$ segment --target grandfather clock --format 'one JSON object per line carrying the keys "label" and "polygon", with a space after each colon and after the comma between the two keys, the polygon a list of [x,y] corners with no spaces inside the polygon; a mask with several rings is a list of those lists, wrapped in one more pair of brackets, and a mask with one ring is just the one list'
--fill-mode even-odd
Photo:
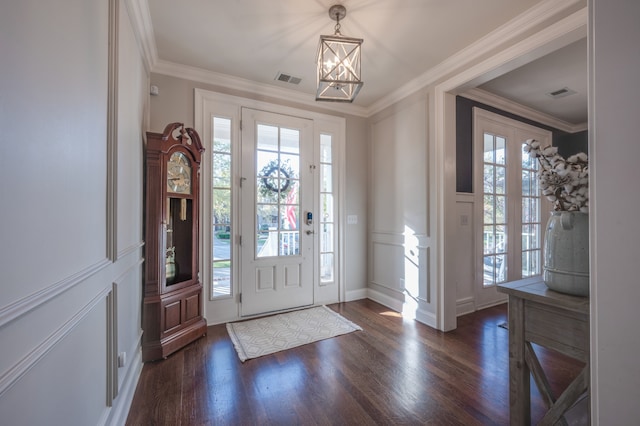
{"label": "grandfather clock", "polygon": [[143,330],[142,355],[144,362],[164,358],[193,341],[206,334],[206,322],[202,315],[202,285],[199,280],[199,167],[204,149],[197,133],[192,128],[185,128],[182,123],[171,123],[166,126],[162,134],[147,132],[145,202],[145,268],[142,319]]}

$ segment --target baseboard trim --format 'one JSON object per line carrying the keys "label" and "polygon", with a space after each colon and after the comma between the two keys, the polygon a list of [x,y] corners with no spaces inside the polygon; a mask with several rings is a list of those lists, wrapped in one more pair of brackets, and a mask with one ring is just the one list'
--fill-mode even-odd
{"label": "baseboard trim", "polygon": [[131,362],[129,370],[126,375],[122,385],[119,391],[119,396],[114,400],[114,404],[109,413],[109,415],[103,424],[111,426],[124,425],[128,416],[135,392],[143,366],[141,355],[141,350],[140,341],[139,339],[137,349],[135,352],[136,356]]}
{"label": "baseboard trim", "polygon": [[347,290],[345,294],[345,298],[344,302],[348,302],[357,300],[366,299],[368,294],[368,289],[364,288],[363,289],[353,290]]}
{"label": "baseboard trim", "polygon": [[456,302],[456,316],[458,317],[462,315],[468,314],[476,311],[475,301],[473,297],[466,297],[468,298],[461,299]]}
{"label": "baseboard trim", "polygon": [[419,322],[428,326],[435,329],[438,329],[437,324],[437,319],[434,313],[423,309],[417,309],[415,319]]}
{"label": "baseboard trim", "polygon": [[402,300],[396,299],[378,291],[369,288],[367,292],[368,298],[389,308],[397,312],[402,312],[404,303]]}
{"label": "baseboard trim", "polygon": [[491,307],[506,303],[508,302],[508,298],[505,294],[504,297],[495,300],[481,305],[476,305],[476,310],[480,310]]}

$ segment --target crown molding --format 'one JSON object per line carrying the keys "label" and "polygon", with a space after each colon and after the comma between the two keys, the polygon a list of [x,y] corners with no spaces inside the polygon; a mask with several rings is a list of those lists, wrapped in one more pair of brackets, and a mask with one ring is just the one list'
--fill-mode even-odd
{"label": "crown molding", "polygon": [[486,56],[497,47],[524,34],[533,30],[546,21],[567,9],[579,3],[584,3],[584,0],[545,0],[529,9],[456,53],[415,79],[402,86],[392,94],[377,101],[368,110],[368,115],[372,115],[439,80],[458,69]]}
{"label": "crown molding", "polygon": [[391,94],[377,101],[368,107],[364,107],[345,103],[317,103],[314,95],[223,74],[159,59],[147,0],[125,0],[137,40],[143,55],[143,60],[148,71],[165,75],[223,87],[229,89],[258,94],[289,102],[293,102],[315,108],[362,117],[368,117],[444,78],[456,70],[486,56],[497,47],[526,33],[534,30],[538,26],[569,8],[584,2],[584,0],[544,0],[448,58],[439,64],[402,86]]}
{"label": "crown molding", "polygon": [[137,42],[141,51],[144,65],[147,72],[150,73],[153,69],[154,65],[158,62],[158,56],[154,33],[148,4],[148,0],[125,0],[125,3]]}
{"label": "crown molding", "polygon": [[223,87],[227,89],[231,89],[269,97],[284,101],[296,103],[335,112],[338,112],[357,116],[366,117],[366,109],[356,105],[345,103],[338,103],[334,102],[322,103],[315,101],[315,94],[308,94],[271,85],[224,74],[162,60],[158,60],[152,70],[152,72],[165,75]]}
{"label": "crown molding", "polygon": [[479,88],[474,88],[459,94],[460,96],[506,111],[537,122],[556,129],[570,133],[575,133],[587,129],[587,123],[574,124],[557,118],[550,115],[494,94]]}
{"label": "crown molding", "polygon": [[340,103],[318,103],[313,95],[274,86],[224,74],[159,59],[149,8],[148,0],[125,0],[135,35],[143,56],[143,61],[148,72],[151,72],[212,85],[222,86],[229,89],[258,94],[289,102],[293,102],[320,109],[363,117],[367,116],[366,108],[352,104]]}

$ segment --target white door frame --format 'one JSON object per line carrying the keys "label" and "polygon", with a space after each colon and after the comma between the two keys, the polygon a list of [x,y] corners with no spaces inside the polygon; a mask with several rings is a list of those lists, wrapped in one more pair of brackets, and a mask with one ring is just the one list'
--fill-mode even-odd
{"label": "white door frame", "polygon": [[[223,94],[196,88],[194,92],[195,106],[194,128],[199,134],[206,149],[202,161],[201,186],[202,190],[200,231],[202,236],[201,241],[200,277],[205,289],[204,313],[209,325],[217,324],[240,319],[240,310],[237,281],[232,283],[232,293],[229,297],[212,300],[210,296],[211,282],[211,234],[205,225],[211,216],[211,191],[206,183],[211,181],[210,150],[212,138],[210,121],[213,115],[232,119],[232,138],[234,163],[239,161],[239,131],[241,107],[245,107],[309,119],[314,121],[314,146],[319,140],[321,134],[330,134],[335,145],[333,151],[336,212],[336,228],[337,248],[335,281],[329,285],[317,285],[314,291],[314,305],[345,301],[344,263],[345,221],[345,154],[346,122],[344,118],[236,96]],[[235,241],[232,250],[232,276],[239,277],[239,252]],[[237,165],[233,172],[233,185],[240,185]],[[238,191],[234,191],[232,196],[234,205],[238,205]],[[232,220],[239,225],[238,211],[234,211]]]}
{"label": "white door frame", "polygon": [[[523,15],[480,40],[476,45],[466,48],[466,58],[457,64],[452,76],[436,84],[433,88],[433,142],[430,146],[430,178],[432,194],[432,207],[435,213],[431,223],[436,241],[435,257],[430,277],[432,293],[436,295],[436,328],[445,331],[456,329],[456,284],[454,280],[456,264],[453,243],[446,241],[448,236],[456,235],[457,221],[447,213],[455,210],[456,196],[456,170],[449,165],[455,164],[455,96],[535,59],[586,37],[587,33],[588,9],[584,7],[566,16],[566,9],[575,5],[578,1],[565,2],[544,2],[545,12],[534,16]],[[556,16],[561,17],[558,21],[529,36],[522,34]],[[493,53],[498,46],[503,46],[497,53]]]}

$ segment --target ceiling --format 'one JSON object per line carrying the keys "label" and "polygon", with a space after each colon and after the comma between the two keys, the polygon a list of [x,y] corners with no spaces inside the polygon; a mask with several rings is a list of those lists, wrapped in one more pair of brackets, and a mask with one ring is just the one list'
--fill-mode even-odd
{"label": "ceiling", "polygon": [[[575,125],[587,123],[587,40],[583,39],[564,47],[486,83],[478,87],[489,92],[542,112]],[[548,94],[565,88],[569,90],[570,95],[554,97]]]}
{"label": "ceiling", "polygon": [[[328,8],[336,2],[347,7],[347,15],[341,22],[341,33],[346,36],[363,38],[362,72],[364,85],[353,104],[366,108],[392,94],[408,82],[416,79],[464,48],[540,2],[540,0],[382,0],[183,0],[147,0],[154,47],[157,51],[157,62],[164,65],[180,66],[288,89],[307,94],[313,99],[316,89],[315,60],[319,36],[333,34],[335,23],[328,15]],[[573,123],[586,122],[586,46],[578,42],[482,85],[482,89]],[[567,86],[579,93],[557,102],[544,94]],[[298,85],[274,80],[280,72],[302,79]]]}

